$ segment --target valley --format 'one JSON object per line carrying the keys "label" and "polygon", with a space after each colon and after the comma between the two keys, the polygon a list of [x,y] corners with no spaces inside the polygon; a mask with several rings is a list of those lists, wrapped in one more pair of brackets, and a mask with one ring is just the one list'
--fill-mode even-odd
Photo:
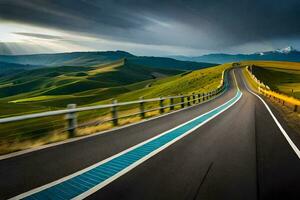
{"label": "valley", "polygon": [[[114,98],[120,98],[134,100],[138,95],[131,96],[133,93],[142,95],[149,92],[148,98],[156,95],[155,86],[182,77],[190,72],[194,69],[199,69],[213,66],[213,64],[179,61],[167,58],[137,57],[126,52],[118,52],[90,53],[84,53],[84,56],[76,57],[69,55],[65,57],[61,55],[48,55],[48,59],[44,60],[45,55],[14,56],[0,56],[0,60],[23,63],[24,64],[12,64],[18,66],[18,70],[14,67],[10,68],[6,67],[7,70],[0,76],[0,107],[1,111],[0,116],[5,117],[36,112],[66,108],[67,104],[74,103],[79,106],[100,104],[105,103]],[[159,95],[166,95],[175,93],[171,89],[168,93],[159,91]],[[68,63],[74,66],[61,66]],[[44,64],[45,66],[35,67],[39,64]],[[59,66],[48,66],[55,64]],[[99,58],[94,55],[101,55]],[[41,59],[37,58],[39,56],[43,57]],[[77,66],[82,64],[84,66]]]}

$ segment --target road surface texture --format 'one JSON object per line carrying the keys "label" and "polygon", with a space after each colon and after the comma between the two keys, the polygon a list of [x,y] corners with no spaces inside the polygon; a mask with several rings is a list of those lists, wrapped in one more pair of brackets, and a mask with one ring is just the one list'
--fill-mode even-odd
{"label": "road surface texture", "polygon": [[[62,178],[98,163],[127,149],[161,134],[214,109],[219,106],[234,100],[229,106],[209,121],[196,126],[186,134],[172,140],[172,144],[159,150],[154,154],[128,170],[102,186],[89,191],[86,196],[77,196],[78,199],[85,197],[89,199],[211,199],[300,199],[300,160],[297,154],[279,128],[261,100],[256,96],[250,93],[246,87],[240,69],[235,69],[235,74],[232,69],[229,75],[229,88],[227,92],[214,100],[148,121],[102,134],[24,154],[18,156],[0,160],[0,199],[15,197],[19,198],[24,196],[17,196]],[[41,189],[30,193],[35,195],[27,198],[50,199],[64,199],[70,191],[64,191],[63,187],[51,191],[56,191],[55,198],[51,192],[38,193]],[[299,136],[287,126],[277,112],[270,106],[273,113],[298,149],[300,145]],[[243,93],[241,99],[237,98],[238,89]],[[79,188],[82,194],[84,189]],[[235,78],[239,89],[236,87]],[[80,181],[85,184],[85,179]]]}

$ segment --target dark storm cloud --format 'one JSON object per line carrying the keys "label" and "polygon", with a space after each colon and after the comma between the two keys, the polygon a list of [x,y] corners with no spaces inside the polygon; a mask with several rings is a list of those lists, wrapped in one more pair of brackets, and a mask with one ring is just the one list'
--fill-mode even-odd
{"label": "dark storm cloud", "polygon": [[52,39],[56,40],[59,39],[63,39],[62,37],[56,36],[45,34],[32,33],[22,32],[14,32],[14,34],[19,35],[31,37],[42,39],[48,39],[52,40]]}
{"label": "dark storm cloud", "polygon": [[193,0],[176,0],[172,1],[168,0],[85,0],[78,1],[70,0],[28,0],[24,1],[18,0],[0,0],[0,19],[37,25],[56,28],[68,31],[73,31],[108,39],[138,43],[181,46],[197,48],[216,49],[228,46],[241,45],[250,42],[257,42],[267,40],[292,38],[300,36],[300,27],[298,23],[300,19],[300,0],[294,0]]}

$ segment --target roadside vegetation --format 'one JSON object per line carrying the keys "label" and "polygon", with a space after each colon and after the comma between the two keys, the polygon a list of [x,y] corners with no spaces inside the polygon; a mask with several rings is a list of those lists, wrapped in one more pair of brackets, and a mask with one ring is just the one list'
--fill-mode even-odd
{"label": "roadside vegetation", "polygon": [[[280,95],[280,97],[274,98],[265,98],[281,115],[285,120],[290,127],[296,131],[300,136],[300,125],[299,123],[300,119],[300,115],[299,111],[295,112],[295,104],[289,105],[288,99],[292,99],[291,96],[299,98],[299,87],[300,81],[299,77],[300,63],[278,62],[253,62],[254,66],[252,69],[252,71],[258,79],[262,81],[269,86],[271,90],[276,91],[277,92],[271,95]],[[252,88],[253,89],[258,92],[257,90],[258,86],[252,79],[244,68],[243,73],[245,78]],[[287,85],[288,89],[286,88],[282,89],[282,85]],[[253,65],[250,61],[245,65]],[[299,66],[298,71],[296,67],[296,66]],[[278,99],[285,99],[283,101]],[[257,67],[259,66],[265,66],[263,67]],[[294,92],[291,92],[292,88]],[[290,95],[288,96],[284,95]]]}
{"label": "roadside vegetation", "polygon": [[242,62],[243,65],[252,65],[252,72],[258,79],[262,81],[269,86],[271,90],[291,96],[300,99],[300,63],[286,62],[276,62],[264,61],[266,62],[258,61],[251,62]]}
{"label": "roadside vegetation", "polygon": [[[67,67],[40,69],[36,69],[19,73],[1,78],[0,96],[2,96],[0,101],[1,117],[32,113],[50,110],[65,109],[67,104],[76,103],[78,107],[111,103],[113,98],[121,102],[136,100],[142,97],[146,99],[156,97],[183,94],[190,94],[195,92],[204,93],[216,88],[220,83],[222,71],[232,65],[228,64],[193,71],[173,69],[153,68],[136,65],[121,60],[108,65],[85,67]],[[57,116],[23,121],[15,123],[0,124],[1,133],[0,154],[2,154],[67,139],[68,135],[65,130],[65,121],[64,116]],[[78,117],[79,124],[87,124],[79,128],[76,136],[86,135],[112,128],[111,122],[106,122],[107,119],[111,118],[110,109],[101,109],[103,110],[89,111],[80,113]],[[119,111],[119,116],[125,116],[137,112],[139,105],[123,107]],[[138,116],[132,116],[121,118],[118,125],[123,125],[136,122],[142,119]],[[158,106],[157,103],[147,103],[144,109],[150,109]],[[149,118],[159,114],[157,110],[147,113],[146,118]],[[169,108],[164,111],[169,113]]]}

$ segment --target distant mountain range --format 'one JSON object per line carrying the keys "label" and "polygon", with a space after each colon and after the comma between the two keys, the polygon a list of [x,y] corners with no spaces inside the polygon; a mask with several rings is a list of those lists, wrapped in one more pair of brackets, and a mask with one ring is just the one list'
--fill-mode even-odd
{"label": "distant mountain range", "polygon": [[22,69],[43,68],[48,67],[71,66],[84,66],[88,67],[98,65],[110,63],[122,59],[127,59],[127,62],[137,65],[148,67],[166,69],[192,70],[199,69],[216,65],[216,64],[207,63],[190,61],[181,61],[171,58],[160,57],[156,57],[136,56],[127,52],[123,51],[106,51],[104,52],[79,52],[67,53],[45,54],[23,55],[0,55],[0,72],[15,69]]}
{"label": "distant mountain range", "polygon": [[211,54],[200,56],[191,57],[183,56],[168,56],[171,58],[184,61],[202,62],[215,63],[221,63],[236,62],[248,60],[262,60],[269,61],[267,60],[274,61],[285,61],[296,62],[300,62],[300,51],[297,50],[290,46],[287,47],[282,49],[278,49],[273,51],[262,52],[250,54]]}
{"label": "distant mountain range", "polygon": [[300,51],[297,50],[290,46],[285,48],[272,51],[254,53],[252,54],[211,54],[200,56],[191,57],[183,56],[156,57],[144,56],[136,56],[127,52],[123,51],[86,52],[59,53],[51,54],[16,55],[0,55],[0,74],[11,71],[12,70],[44,68],[48,67],[75,66],[88,67],[101,65],[113,62],[122,59],[126,59],[128,63],[131,63],[135,65],[139,65],[142,67],[148,67],[164,69],[193,70],[214,66],[218,63],[238,62],[248,60],[262,60],[281,61],[300,62]]}

